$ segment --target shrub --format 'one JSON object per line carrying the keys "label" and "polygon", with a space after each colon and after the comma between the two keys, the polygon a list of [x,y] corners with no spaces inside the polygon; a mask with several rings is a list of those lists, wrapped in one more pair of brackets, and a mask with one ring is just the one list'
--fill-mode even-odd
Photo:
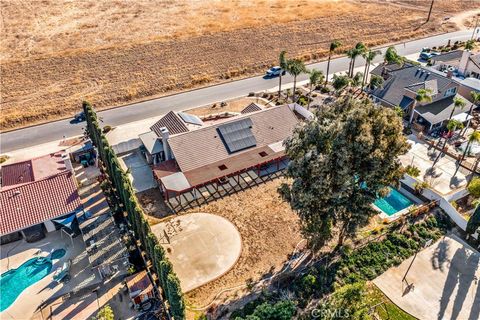
{"label": "shrub", "polygon": [[420,169],[417,167],[412,165],[408,165],[405,169],[405,172],[409,175],[413,177],[418,177],[420,174]]}
{"label": "shrub", "polygon": [[479,198],[480,196],[480,178],[476,177],[472,179],[467,189],[468,189],[469,193],[476,198]]}
{"label": "shrub", "polygon": [[100,320],[113,320],[115,319],[113,311],[111,307],[107,304],[99,310],[95,318],[95,319]]}
{"label": "shrub", "polygon": [[105,134],[111,131],[112,129],[112,127],[108,125],[107,125],[105,126],[104,126],[102,130],[104,134]]}

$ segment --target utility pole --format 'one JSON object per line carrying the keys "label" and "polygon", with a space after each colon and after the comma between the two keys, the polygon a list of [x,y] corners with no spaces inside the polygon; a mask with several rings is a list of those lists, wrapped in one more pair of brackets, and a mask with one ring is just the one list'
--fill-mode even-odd
{"label": "utility pole", "polygon": [[429,22],[431,15],[433,7],[434,1],[435,0],[432,0],[431,5],[430,7],[428,16],[426,22]]}
{"label": "utility pole", "polygon": [[475,26],[472,33],[471,40],[475,39],[474,38],[475,33],[476,33],[479,21],[480,15],[480,14],[477,14],[475,25]]}

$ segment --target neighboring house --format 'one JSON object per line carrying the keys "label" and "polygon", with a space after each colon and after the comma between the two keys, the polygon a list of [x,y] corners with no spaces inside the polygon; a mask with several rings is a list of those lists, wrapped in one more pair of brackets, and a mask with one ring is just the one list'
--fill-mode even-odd
{"label": "neighboring house", "polygon": [[447,52],[431,58],[432,67],[442,72],[448,73],[451,72],[455,75],[460,76],[467,78],[469,77],[473,78],[480,79],[480,53],[473,53],[468,50],[454,50],[456,51]]}
{"label": "neighboring house", "polygon": [[[394,64],[377,66],[371,73],[378,76],[381,76],[384,80],[382,87],[372,90],[370,93],[375,101],[380,103],[385,106],[393,107],[398,106],[403,109],[408,116],[409,122],[418,124],[422,128],[428,131],[445,124],[454,108],[453,98],[459,98],[466,101],[466,105],[463,109],[455,108],[453,115],[454,118],[463,122],[469,121],[472,118],[467,113],[472,104],[465,97],[458,93],[461,86],[458,82],[436,71],[406,63],[403,65]],[[417,103],[415,99],[420,89],[426,89],[430,91],[432,101],[428,103]]]}
{"label": "neighboring house", "polygon": [[160,133],[164,134],[162,143],[164,150],[168,150],[165,154],[166,161],[152,167],[162,192],[167,198],[181,194],[187,191],[195,191],[197,187],[203,186],[209,183],[215,183],[254,167],[260,176],[262,170],[274,172],[285,168],[285,164],[280,162],[285,158],[283,141],[291,135],[295,127],[301,119],[309,118],[313,116],[309,111],[297,104],[291,104],[264,109],[248,106],[249,110],[236,116],[206,124],[194,130],[181,132],[170,136],[167,134],[172,130],[165,127],[157,128]]}
{"label": "neighboring house", "polygon": [[27,242],[37,241],[45,237],[45,233],[57,230],[66,225],[70,226],[75,217],[75,213],[82,210],[82,205],[77,190],[77,184],[73,172],[72,165],[68,156],[60,152],[30,160],[2,166],[0,171],[1,179],[0,202],[0,225],[1,243],[3,244],[25,238]]}
{"label": "neighboring house", "polygon": [[144,270],[136,274],[130,276],[125,279],[126,286],[128,290],[129,296],[132,301],[132,303],[135,307],[139,307],[142,303],[150,299],[155,297],[153,285],[146,271]]}

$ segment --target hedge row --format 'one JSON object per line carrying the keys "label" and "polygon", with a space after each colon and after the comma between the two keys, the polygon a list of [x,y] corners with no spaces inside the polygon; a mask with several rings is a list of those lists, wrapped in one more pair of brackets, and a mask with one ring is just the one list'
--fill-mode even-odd
{"label": "hedge row", "polygon": [[122,169],[115,153],[100,128],[96,114],[90,103],[84,101],[83,108],[87,123],[87,133],[91,140],[98,150],[99,157],[108,175],[115,190],[116,196],[120,203],[120,208],[124,213],[126,210],[130,228],[134,231],[135,235],[141,242],[152,264],[154,270],[158,276],[160,284],[163,290],[164,296],[169,302],[171,315],[177,320],[185,318],[185,305],[181,290],[180,283],[167,257],[163,248],[158,241],[157,237],[151,232],[151,228],[144,216],[143,211],[137,200],[131,183],[127,175]]}

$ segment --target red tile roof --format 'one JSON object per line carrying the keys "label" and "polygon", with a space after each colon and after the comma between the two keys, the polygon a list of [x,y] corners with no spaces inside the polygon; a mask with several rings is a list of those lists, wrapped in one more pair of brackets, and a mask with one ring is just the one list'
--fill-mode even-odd
{"label": "red tile roof", "polygon": [[32,160],[25,161],[16,163],[9,165],[2,166],[0,174],[1,174],[1,186],[4,187],[31,182],[35,181],[32,165]]}
{"label": "red tile roof", "polygon": [[170,111],[154,124],[150,129],[155,132],[157,136],[161,137],[161,128],[166,127],[171,135],[177,134],[190,131],[186,125],[174,111]]}
{"label": "red tile roof", "polygon": [[78,194],[76,181],[72,173],[67,171],[39,180],[0,191],[0,235],[8,234],[61,216],[77,210],[81,208],[81,202]]}
{"label": "red tile roof", "polygon": [[153,286],[146,272],[147,271],[142,271],[138,273],[130,276],[125,279],[128,288],[130,292],[131,298],[133,298],[141,294],[144,294],[149,292],[153,290]]}
{"label": "red tile roof", "polygon": [[1,180],[1,186],[3,189],[12,187],[18,185],[28,183],[48,177],[65,171],[66,169],[64,161],[61,157],[65,154],[62,152],[57,152],[25,161],[2,166],[0,170]]}

